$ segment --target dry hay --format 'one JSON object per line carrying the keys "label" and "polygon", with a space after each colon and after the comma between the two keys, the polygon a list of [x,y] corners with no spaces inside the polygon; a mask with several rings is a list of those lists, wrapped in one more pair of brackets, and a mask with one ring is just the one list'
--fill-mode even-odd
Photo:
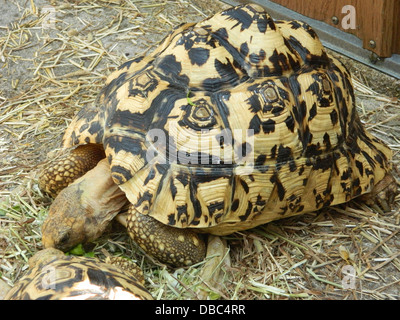
{"label": "dry hay", "polygon": [[[27,268],[27,259],[41,248],[40,228],[51,200],[38,190],[35,179],[36,173],[57,150],[63,132],[73,116],[79,109],[93,102],[106,77],[117,66],[128,59],[151,50],[173,26],[186,21],[197,21],[227,6],[221,2],[200,0],[150,1],[46,1],[0,0],[3,11],[0,24],[0,198],[0,277],[11,286]],[[224,279],[219,286],[208,288],[210,298],[239,299],[400,299],[399,200],[398,196],[393,211],[383,214],[356,201],[343,205],[280,221],[226,237],[230,246],[231,266],[224,266]],[[199,276],[200,266],[174,270],[154,262],[137,247],[120,227],[114,226],[110,233],[85,248],[101,258],[106,254],[129,256],[140,264],[144,270],[149,290],[157,299],[196,299],[196,288],[202,282]],[[394,151],[394,167],[399,166],[400,104],[397,98],[373,91],[368,85],[369,71],[364,71],[362,77],[354,79],[359,113],[369,130],[388,143]],[[56,29],[44,29],[45,15],[42,10],[44,5],[52,5],[56,13]],[[351,266],[356,274],[354,289],[345,289],[342,283],[344,266]]]}

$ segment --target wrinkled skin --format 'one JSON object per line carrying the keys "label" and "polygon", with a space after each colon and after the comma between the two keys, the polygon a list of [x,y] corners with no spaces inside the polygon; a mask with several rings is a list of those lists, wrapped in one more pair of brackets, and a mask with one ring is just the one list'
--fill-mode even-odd
{"label": "wrinkled skin", "polygon": [[108,178],[109,167],[105,158],[93,169],[60,192],[50,207],[49,214],[42,227],[42,238],[44,247],[49,248],[54,247],[63,251],[66,251],[78,244],[92,241],[100,236],[104,231],[109,223],[118,213],[127,201],[125,195],[112,180]]}

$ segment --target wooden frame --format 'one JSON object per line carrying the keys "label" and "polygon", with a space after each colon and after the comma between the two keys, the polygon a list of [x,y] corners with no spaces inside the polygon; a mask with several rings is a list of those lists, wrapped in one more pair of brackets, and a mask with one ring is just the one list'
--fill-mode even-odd
{"label": "wooden frame", "polygon": [[[395,53],[400,54],[400,0],[321,0],[317,1],[311,0],[272,0],[275,2],[310,18],[322,21],[328,24],[355,35],[359,38],[363,40],[363,47],[374,52],[381,57],[389,57]],[[352,5],[355,9],[356,22],[355,29],[344,29],[342,25],[342,21],[348,13],[346,11],[342,14],[342,8],[348,5]]]}

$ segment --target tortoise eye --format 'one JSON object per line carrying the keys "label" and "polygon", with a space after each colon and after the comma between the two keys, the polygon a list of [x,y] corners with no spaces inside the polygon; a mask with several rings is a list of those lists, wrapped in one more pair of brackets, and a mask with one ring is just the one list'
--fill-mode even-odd
{"label": "tortoise eye", "polygon": [[71,233],[67,232],[65,233],[61,235],[60,234],[60,238],[56,246],[58,248],[66,248],[66,245],[67,247],[70,239],[70,234]]}

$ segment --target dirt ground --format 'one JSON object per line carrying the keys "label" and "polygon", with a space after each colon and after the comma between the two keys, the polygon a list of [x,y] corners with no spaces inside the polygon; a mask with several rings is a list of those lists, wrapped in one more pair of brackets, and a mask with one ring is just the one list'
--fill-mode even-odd
{"label": "dirt ground", "polygon": [[[172,27],[184,22],[195,22],[229,6],[220,1],[202,0],[59,1],[55,0],[0,0],[0,143],[0,278],[10,286],[26,271],[28,258],[42,248],[40,229],[52,200],[38,189],[36,175],[57,152],[64,131],[77,111],[94,101],[106,78],[117,66],[131,58],[150,52]],[[395,204],[391,212],[381,213],[359,201],[275,222],[244,232],[225,237],[230,247],[231,264],[224,267],[223,279],[207,289],[210,299],[400,299],[400,232],[399,195]],[[393,166],[399,167],[400,133],[400,82],[345,57],[340,57],[352,72],[356,92],[358,112],[367,128],[391,147],[394,153]],[[146,286],[156,299],[199,299],[197,288],[203,284],[200,275],[201,266],[173,269],[154,261],[146,255],[131,241],[122,227],[115,225],[104,236],[83,248],[102,260],[106,254],[126,256],[137,262],[145,272]],[[356,276],[348,289],[344,281],[348,275],[344,270],[350,270]],[[54,13],[51,20],[43,13],[47,10]]]}

